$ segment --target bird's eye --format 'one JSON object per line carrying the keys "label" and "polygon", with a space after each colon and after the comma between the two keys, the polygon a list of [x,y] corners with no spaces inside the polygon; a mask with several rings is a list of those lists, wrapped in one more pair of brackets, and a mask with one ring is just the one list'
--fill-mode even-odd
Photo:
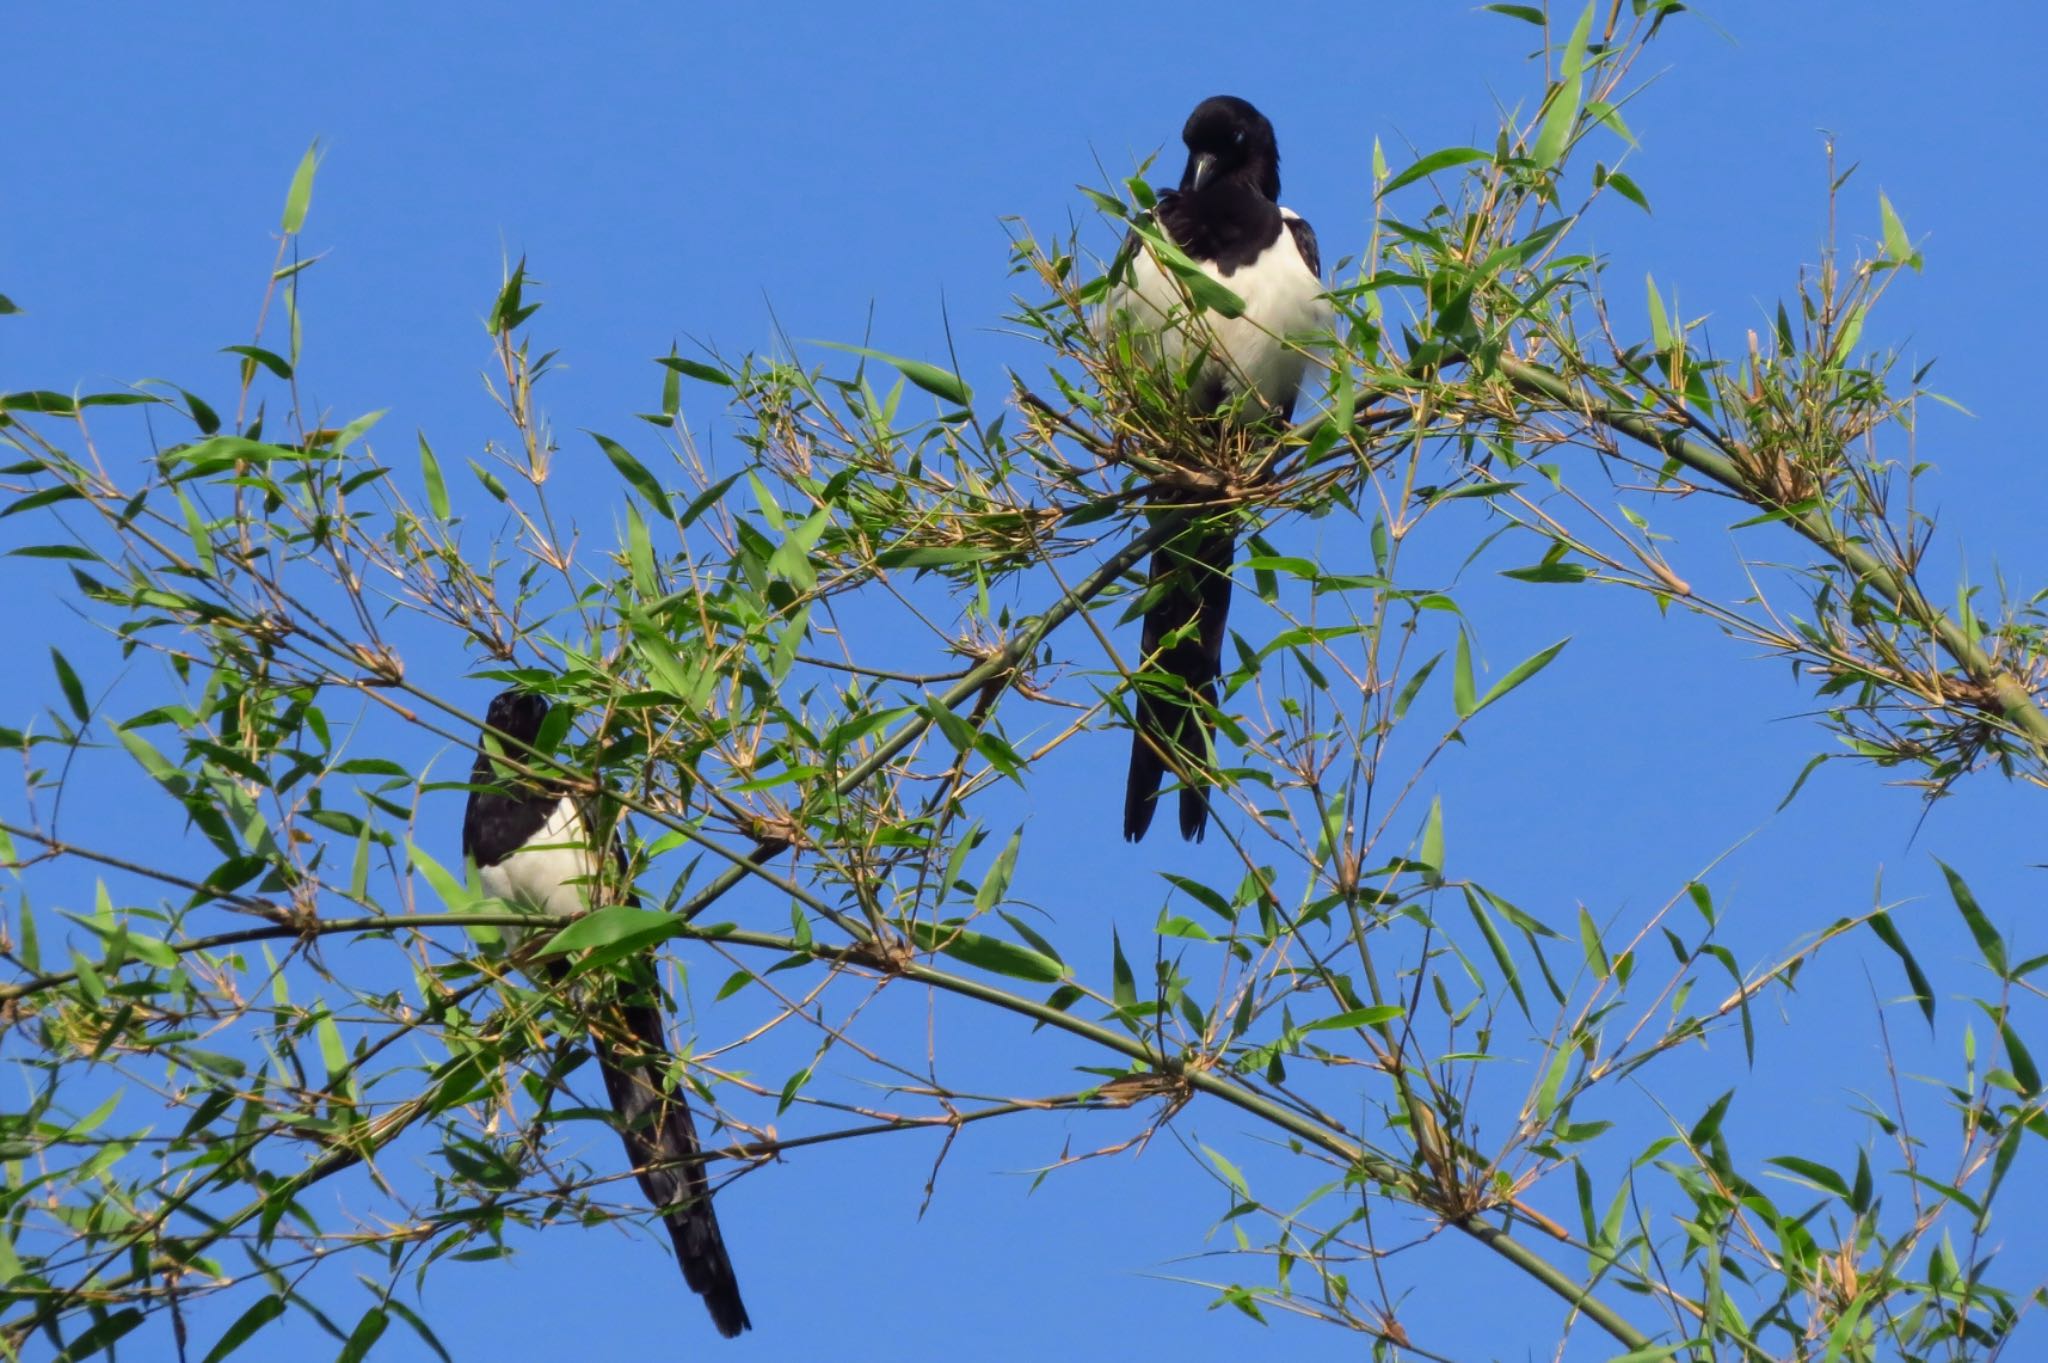
{"label": "bird's eye", "polygon": [[1245,134],[1243,130],[1239,130],[1234,133],[1233,138],[1234,143],[1240,145],[1245,141]]}

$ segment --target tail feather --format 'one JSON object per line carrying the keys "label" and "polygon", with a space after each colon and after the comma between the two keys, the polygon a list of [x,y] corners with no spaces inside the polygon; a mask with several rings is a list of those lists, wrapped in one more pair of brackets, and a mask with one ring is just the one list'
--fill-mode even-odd
{"label": "tail feather", "polygon": [[613,1013],[623,1026],[623,1037],[593,1030],[594,1049],[613,1110],[620,1120],[622,1138],[643,1195],[663,1214],[687,1285],[702,1297],[719,1334],[731,1339],[751,1326],[717,1220],[705,1167],[694,1159],[702,1150],[688,1105],[680,1095],[667,1090],[664,1073],[668,1054],[660,1010],[644,1004],[621,1004]]}
{"label": "tail feather", "polygon": [[1169,543],[1153,555],[1147,589],[1157,595],[1144,620],[1140,646],[1146,666],[1178,679],[1179,686],[1171,691],[1137,688],[1135,722],[1126,790],[1124,831],[1127,841],[1140,841],[1149,829],[1161,785],[1170,768],[1180,777],[1179,824],[1184,840],[1201,842],[1206,832],[1212,725],[1208,714],[1216,705],[1231,594],[1235,539],[1230,530],[1203,529],[1197,539]]}

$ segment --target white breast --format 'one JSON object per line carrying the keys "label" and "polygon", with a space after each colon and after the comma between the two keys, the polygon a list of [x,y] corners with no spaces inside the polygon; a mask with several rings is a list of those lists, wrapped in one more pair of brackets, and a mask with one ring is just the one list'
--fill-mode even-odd
{"label": "white breast", "polygon": [[[1208,311],[1192,317],[1182,290],[1148,251],[1141,250],[1108,305],[1110,316],[1125,312],[1138,327],[1156,338],[1161,359],[1170,364],[1186,363],[1191,345],[1210,356],[1209,370],[1220,371],[1231,391],[1253,391],[1271,406],[1286,406],[1300,388],[1308,364],[1306,348],[1328,343],[1334,317],[1320,280],[1307,266],[1290,230],[1283,228],[1278,237],[1256,260],[1225,277],[1211,262],[1197,262],[1202,270],[1244,301],[1244,313],[1232,319]],[[1283,207],[1284,220],[1298,217]]]}
{"label": "white breast", "polygon": [[494,865],[479,868],[479,879],[485,894],[555,917],[567,917],[583,912],[601,869],[578,803],[566,797],[559,802],[546,827],[522,849]]}

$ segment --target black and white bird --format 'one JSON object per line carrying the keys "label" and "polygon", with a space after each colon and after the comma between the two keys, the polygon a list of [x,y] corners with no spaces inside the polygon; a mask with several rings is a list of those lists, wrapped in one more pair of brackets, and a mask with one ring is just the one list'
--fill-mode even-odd
{"label": "black and white bird", "polygon": [[[664,1218],[686,1283],[702,1297],[718,1331],[728,1339],[751,1327],[715,1214],[692,1115],[685,1100],[667,1081],[671,1059],[658,1004],[625,996],[597,1010],[590,1033],[602,1080],[642,1193]],[[486,894],[558,919],[583,912],[604,885],[624,870],[624,848],[614,836],[607,841],[614,872],[608,876],[588,809],[581,801],[532,781],[512,781],[495,769],[489,752],[479,752],[462,829],[464,855],[473,859]],[[488,729],[523,744],[533,744],[551,708],[547,699],[510,689],[491,699],[486,718]],[[634,983],[647,1000],[658,997],[651,970]],[[517,759],[524,750],[508,745],[503,750]]]}
{"label": "black and white bird", "polygon": [[[1128,262],[1107,303],[1110,317],[1147,341],[1149,350],[1170,372],[1184,372],[1202,356],[1185,398],[1191,414],[1280,429],[1291,420],[1316,339],[1330,334],[1333,315],[1322,284],[1317,240],[1307,221],[1280,205],[1279,155],[1272,125],[1254,106],[1238,97],[1216,96],[1198,104],[1182,130],[1188,156],[1178,189],[1159,193],[1151,218],[1175,247],[1244,302],[1238,317],[1191,309],[1185,287],[1134,236],[1119,259]],[[1216,703],[1231,592],[1236,530],[1213,517],[1159,549],[1151,562],[1142,637],[1146,667],[1171,679],[1167,687],[1138,687],[1124,814],[1124,836],[1135,843],[1147,833],[1162,783],[1169,769],[1180,779],[1179,824],[1184,839],[1201,841],[1209,815],[1206,791],[1211,729],[1207,715]]]}

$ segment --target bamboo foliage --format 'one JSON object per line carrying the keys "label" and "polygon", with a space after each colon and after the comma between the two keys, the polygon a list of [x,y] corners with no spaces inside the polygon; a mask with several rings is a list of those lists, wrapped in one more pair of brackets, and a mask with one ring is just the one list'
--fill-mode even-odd
{"label": "bamboo foliage", "polygon": [[[105,640],[92,661],[51,650],[50,708],[0,733],[25,773],[0,845],[8,866],[0,1025],[26,1106],[0,1116],[0,1346],[86,1359],[218,1295],[240,1310],[204,1356],[224,1359],[285,1313],[316,1311],[306,1279],[343,1256],[375,1287],[358,1317],[329,1324],[359,1358],[396,1322],[441,1347],[409,1297],[438,1262],[502,1256],[512,1229],[634,1218],[627,1175],[583,1163],[577,1050],[594,986],[654,952],[679,1003],[680,1076],[721,1123],[715,1179],[763,1176],[811,1146],[1065,1111],[1097,1113],[1107,1156],[1142,1144],[1192,1104],[1223,1108],[1285,1142],[1313,1191],[1284,1199],[1205,1146],[1195,1160],[1228,1194],[1231,1249],[1207,1290],[1252,1315],[1301,1314],[1368,1336],[1378,1358],[1424,1358],[1377,1266],[1458,1235],[1557,1295],[1563,1320],[1627,1359],[1990,1358],[2029,1297],[1997,1283],[1978,1244],[2001,1185],[2048,1120],[2015,1005],[2031,973],[1952,872],[1953,899],[1998,986],[1980,1008],[1999,1044],[1948,1087],[1953,1130],[1897,1139],[1897,1169],[1734,1150],[1720,1128],[1729,1100],[1668,1093],[1669,1135],[1617,1152],[1599,1108],[1616,1089],[1658,1088],[1668,1058],[1720,1035],[1756,1046],[1757,1014],[1843,940],[1880,941],[1931,1021],[1936,992],[1883,902],[1745,963],[1721,942],[1710,871],[1676,873],[1671,901],[1628,925],[1533,911],[1460,872],[1433,768],[1520,706],[1565,639],[1488,678],[1456,585],[1427,570],[1447,545],[1536,555],[1507,571],[1527,583],[1628,585],[1797,662],[1846,752],[1942,791],[1984,766],[2040,785],[2048,730],[2039,611],[1924,581],[1929,522],[1898,453],[1924,392],[1862,346],[1888,279],[1919,257],[1888,201],[1875,256],[1809,270],[1771,333],[1726,359],[1650,285],[1651,337],[1620,337],[1580,225],[1648,201],[1626,170],[1635,63],[1679,5],[1615,0],[1553,27],[1529,6],[1489,6],[1542,37],[1542,89],[1488,147],[1446,148],[1376,172],[1380,218],[1332,289],[1341,314],[1316,413],[1274,442],[1190,423],[1175,375],[1097,330],[1104,261],[1015,225],[1016,328],[1044,353],[1000,393],[976,393],[951,365],[866,350],[656,359],[653,406],[631,430],[559,436],[539,400],[554,360],[525,263],[510,267],[489,312],[489,380],[507,435],[459,457],[360,417],[334,424],[302,405],[296,300],[317,152],[293,176],[264,307],[286,334],[240,345],[240,386],[214,400],[176,388],[5,396],[0,514]],[[1248,521],[1234,652],[1218,709],[1228,873],[1175,874],[1149,941],[1077,904],[1025,906],[1011,888],[1038,848],[1013,796],[1073,744],[1116,746],[1147,665],[1127,644],[1149,552],[1195,517]],[[454,860],[428,813],[460,797],[479,725],[454,658],[484,680],[545,690],[561,718],[507,763],[603,802],[627,833],[638,904],[600,906],[543,943]],[[1078,1077],[1057,1092],[1007,1091],[1002,1069],[940,1073],[866,1022],[877,998],[910,989],[1026,1019]],[[1692,493],[1722,499],[1763,554],[1804,554],[1734,600],[1695,589],[1650,520]],[[617,475],[601,537],[560,486],[569,462]],[[182,839],[143,839],[101,792],[174,809]],[[1117,239],[1150,202],[1137,179],[1091,191]],[[1300,552],[1308,521],[1347,526],[1348,557]],[[341,1223],[307,1195],[335,1179],[371,1211]],[[707,458],[691,421],[722,421],[743,457]],[[523,969],[540,949],[574,962],[546,989]],[[153,447],[133,406],[181,434]]]}

